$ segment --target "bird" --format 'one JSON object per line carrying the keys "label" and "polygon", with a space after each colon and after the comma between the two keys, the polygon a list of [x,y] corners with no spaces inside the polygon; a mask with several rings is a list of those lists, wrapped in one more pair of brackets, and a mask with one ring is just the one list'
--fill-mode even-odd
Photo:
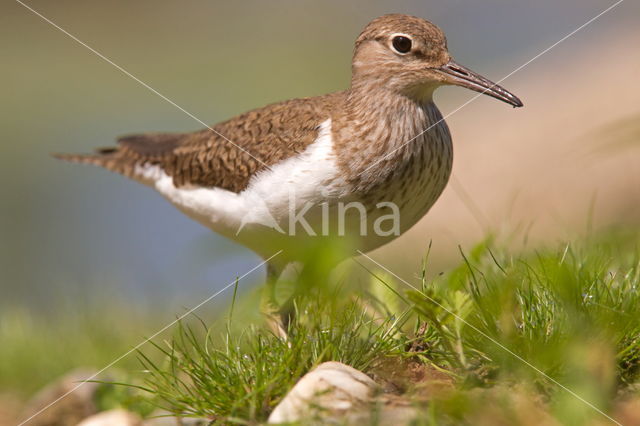
{"label": "bird", "polygon": [[452,170],[453,150],[450,131],[433,99],[434,91],[443,86],[459,86],[488,95],[517,108],[524,104],[509,91],[454,61],[448,50],[446,37],[441,29],[426,19],[402,14],[389,14],[373,19],[356,38],[351,67],[351,83],[348,89],[320,96],[287,100],[249,111],[207,128],[189,133],[142,133],[119,138],[115,146],[99,149],[90,154],[56,154],[59,159],[98,166],[125,176],[153,188],[185,214],[212,230],[249,248],[267,261],[267,277],[261,305],[264,312],[284,335],[292,314],[292,297],[285,303],[278,303],[275,284],[288,268],[303,261],[304,246],[338,237],[350,242],[348,246],[365,254],[402,235],[426,214],[446,187]]}

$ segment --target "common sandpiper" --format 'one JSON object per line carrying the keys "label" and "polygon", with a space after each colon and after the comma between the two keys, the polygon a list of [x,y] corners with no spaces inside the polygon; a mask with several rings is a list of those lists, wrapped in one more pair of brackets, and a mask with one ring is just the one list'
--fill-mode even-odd
{"label": "common sandpiper", "polygon": [[274,286],[277,278],[290,263],[297,261],[306,239],[321,236],[346,235],[359,251],[368,252],[396,238],[411,227],[427,213],[444,189],[451,173],[453,156],[451,134],[432,98],[439,86],[456,85],[483,93],[517,107],[524,104],[509,91],[455,62],[449,54],[445,36],[437,26],[419,17],[392,14],[379,17],[368,24],[356,40],[352,64],[351,86],[346,90],[316,97],[288,100],[250,111],[208,128],[191,133],[145,133],[119,138],[117,146],[86,155],[58,155],[61,159],[100,166],[153,187],[179,209],[209,228],[253,250],[266,260],[282,249],[269,263],[265,306],[277,307]]}

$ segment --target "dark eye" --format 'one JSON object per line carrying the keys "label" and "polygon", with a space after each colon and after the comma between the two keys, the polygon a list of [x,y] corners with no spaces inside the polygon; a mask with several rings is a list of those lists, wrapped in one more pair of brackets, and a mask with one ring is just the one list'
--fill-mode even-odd
{"label": "dark eye", "polygon": [[412,45],[412,41],[408,37],[402,36],[395,36],[392,41],[393,48],[399,53],[405,54],[411,51]]}

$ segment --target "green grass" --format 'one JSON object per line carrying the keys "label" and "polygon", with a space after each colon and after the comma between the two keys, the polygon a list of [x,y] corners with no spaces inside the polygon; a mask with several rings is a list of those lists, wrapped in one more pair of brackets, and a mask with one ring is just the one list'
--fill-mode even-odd
{"label": "green grass", "polygon": [[[329,360],[341,361],[372,374],[385,359],[402,358],[444,371],[456,380],[455,391],[442,392],[424,412],[425,421],[452,425],[486,414],[487,406],[505,407],[497,416],[513,411],[510,422],[517,418],[515,397],[538,401],[546,414],[563,423],[578,424],[605,419],[594,407],[606,413],[614,411],[617,396],[639,380],[640,370],[640,256],[638,234],[612,234],[609,238],[582,242],[516,256],[489,241],[462,255],[461,266],[443,276],[428,280],[428,261],[419,279],[409,282],[413,288],[381,271],[372,272],[369,295],[355,300],[320,292],[300,301],[298,321],[293,324],[289,342],[284,342],[263,329],[253,326],[240,331],[230,326],[219,335],[204,325],[181,324],[173,340],[155,345],[155,354],[146,350],[139,355],[146,371],[141,386],[157,406],[179,415],[205,417],[220,423],[253,423],[263,421],[297,379],[318,363]],[[150,361],[159,351],[165,362]],[[397,361],[398,369],[407,364]]]}
{"label": "green grass", "polygon": [[435,364],[456,373],[462,388],[497,386],[501,384],[528,383],[550,405],[550,409],[560,421],[567,423],[581,423],[600,415],[576,395],[605,412],[612,408],[617,393],[638,382],[640,371],[640,257],[637,234],[582,244],[578,246],[562,245],[553,250],[542,250],[527,256],[514,256],[505,251],[492,252],[489,244],[480,245],[467,257],[461,266],[443,278],[431,281],[423,279],[417,290],[408,290],[406,299],[418,313],[425,349],[418,355],[423,362]]}
{"label": "green grass", "polygon": [[404,342],[395,335],[402,320],[389,319],[377,321],[361,308],[361,303],[355,302],[348,303],[337,311],[315,302],[306,306],[307,314],[312,310],[318,316],[309,322],[309,315],[302,314],[293,323],[286,342],[263,328],[251,326],[238,335],[213,335],[204,322],[195,327],[180,323],[174,339],[163,344],[155,344],[155,348],[165,356],[164,364],[157,364],[141,351],[140,358],[146,372],[142,389],[152,394],[153,400],[159,408],[184,416],[207,418],[224,422],[254,422],[264,420],[279,401],[301,376],[320,363],[331,360],[339,361],[365,371],[371,370],[382,357],[399,352]]}
{"label": "green grass", "polygon": [[424,337],[426,341],[441,342],[424,355],[449,367],[468,372],[480,367],[502,373],[520,372],[524,364],[505,349],[533,362],[546,373],[560,377],[571,369],[562,355],[568,355],[574,345],[594,346],[610,350],[616,361],[616,384],[622,386],[637,381],[639,372],[640,304],[640,254],[636,246],[620,254],[620,239],[613,242],[602,241],[586,247],[563,245],[556,250],[541,251],[526,257],[514,257],[505,252],[493,253],[487,245],[479,246],[463,264],[444,279],[432,281],[422,280],[420,291],[408,291],[408,297],[428,327]]}
{"label": "green grass", "polygon": [[[180,322],[168,341],[156,340],[119,364],[120,373],[111,370],[111,376],[130,385],[103,387],[97,401],[102,410],[122,405],[146,416],[159,408],[182,416],[205,417],[219,424],[254,424],[262,422],[299,378],[322,361],[337,360],[358,368],[381,382],[390,373],[401,377],[409,362],[448,376],[454,384],[430,393],[425,407],[424,383],[414,382],[399,387],[407,398],[423,408],[423,424],[520,424],[533,417],[547,416],[563,424],[586,424],[607,419],[596,410],[615,416],[621,396],[631,394],[640,381],[640,237],[636,232],[611,232],[604,236],[517,255],[490,239],[460,257],[460,266],[434,278],[427,258],[421,270],[399,274],[406,282],[387,271],[372,269],[363,276],[343,278],[340,285],[319,286],[327,280],[322,261],[301,278],[306,294],[297,304],[298,314],[286,343],[270,333],[256,313],[258,303],[252,291],[240,297],[226,315],[213,322],[192,317]],[[20,310],[4,311],[0,317],[0,390],[16,392],[24,396],[76,366],[100,368],[141,340],[141,327],[152,330],[151,321],[141,317],[135,326],[119,323],[115,312],[71,313],[53,322]],[[366,269],[376,266],[363,257],[359,261]]]}

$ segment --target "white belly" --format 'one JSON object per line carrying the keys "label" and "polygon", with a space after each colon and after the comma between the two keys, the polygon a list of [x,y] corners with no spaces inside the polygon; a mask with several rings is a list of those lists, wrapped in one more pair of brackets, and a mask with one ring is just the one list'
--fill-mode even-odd
{"label": "white belly", "polygon": [[335,199],[344,196],[348,190],[339,175],[334,156],[331,137],[331,119],[321,124],[318,139],[299,155],[284,161],[254,176],[246,189],[238,193],[219,188],[204,188],[176,187],[172,178],[157,166],[144,166],[137,169],[137,180],[153,187],[183,212],[212,230],[247,245],[252,248],[253,235],[244,235],[256,230],[264,231],[269,230],[288,232],[284,227],[288,222],[290,212],[295,211],[308,203],[319,204],[328,199]]}

